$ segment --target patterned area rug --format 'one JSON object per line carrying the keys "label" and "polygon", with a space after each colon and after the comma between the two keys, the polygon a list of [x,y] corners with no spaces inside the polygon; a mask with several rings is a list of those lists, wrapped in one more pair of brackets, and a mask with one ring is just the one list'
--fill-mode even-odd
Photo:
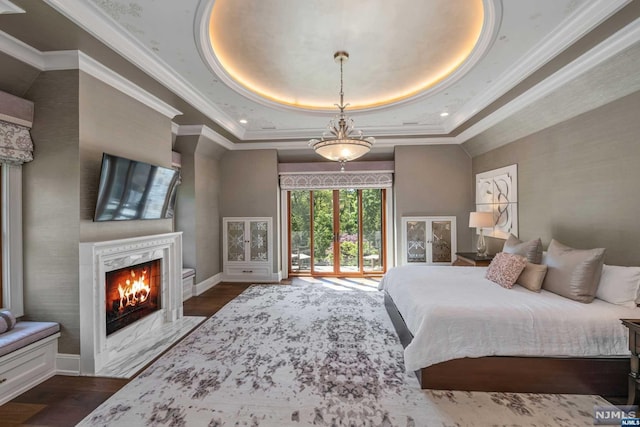
{"label": "patterned area rug", "polygon": [[254,285],[231,302],[83,420],[79,425],[140,426],[279,426],[382,426],[386,427],[503,425],[516,426],[560,426],[593,425],[593,406],[607,403],[597,396],[584,396],[438,391],[421,391],[414,375],[404,372],[402,347],[385,310],[382,293],[331,289],[320,284],[300,285],[288,286]]}

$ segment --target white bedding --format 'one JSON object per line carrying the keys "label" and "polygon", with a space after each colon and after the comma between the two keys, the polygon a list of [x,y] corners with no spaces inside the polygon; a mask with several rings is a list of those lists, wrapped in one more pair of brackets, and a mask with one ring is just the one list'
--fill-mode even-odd
{"label": "white bedding", "polygon": [[379,288],[388,291],[414,338],[404,352],[406,369],[411,371],[456,358],[500,355],[507,356],[579,357],[629,356],[627,332],[620,318],[640,318],[640,309],[611,304],[597,299],[589,304],[580,303],[543,290],[537,294],[517,285],[510,289],[506,289],[484,278],[487,268],[474,267],[422,266],[409,265],[390,269],[380,282]]}

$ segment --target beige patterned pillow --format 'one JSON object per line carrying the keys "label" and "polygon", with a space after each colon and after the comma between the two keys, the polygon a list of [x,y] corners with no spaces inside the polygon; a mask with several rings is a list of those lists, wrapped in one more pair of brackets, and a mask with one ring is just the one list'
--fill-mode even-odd
{"label": "beige patterned pillow", "polygon": [[518,278],[516,282],[519,285],[525,288],[534,292],[540,292],[547,270],[547,266],[543,264],[535,264],[527,262],[526,266]]}
{"label": "beige patterned pillow", "polygon": [[583,250],[571,248],[552,239],[547,251],[546,262],[548,269],[543,284],[543,289],[583,303],[590,303],[594,299],[601,276],[605,252],[605,248],[600,248]]}
{"label": "beige patterned pillow", "polygon": [[527,264],[527,259],[522,256],[514,254],[509,254],[501,251],[500,253],[496,254],[489,266],[486,273],[486,278],[508,289],[512,288],[518,278]]}
{"label": "beige patterned pillow", "polygon": [[542,264],[542,256],[543,250],[541,240],[540,238],[535,239],[524,242],[520,240],[512,234],[510,234],[503,247],[503,252],[520,255],[526,257],[529,262],[535,264]]}

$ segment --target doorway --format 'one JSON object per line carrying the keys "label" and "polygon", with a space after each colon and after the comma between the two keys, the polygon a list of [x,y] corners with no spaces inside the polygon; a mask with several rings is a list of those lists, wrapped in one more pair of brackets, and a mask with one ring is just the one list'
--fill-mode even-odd
{"label": "doorway", "polygon": [[357,276],[382,274],[386,271],[385,214],[386,189],[341,189],[339,190],[293,190],[288,192],[287,197],[289,217],[288,225],[289,247],[289,275],[336,276]]}

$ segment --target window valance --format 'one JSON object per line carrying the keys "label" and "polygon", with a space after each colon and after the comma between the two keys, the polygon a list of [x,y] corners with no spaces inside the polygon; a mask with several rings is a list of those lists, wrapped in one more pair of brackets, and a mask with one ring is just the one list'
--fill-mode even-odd
{"label": "window valance", "polygon": [[22,164],[33,160],[33,145],[29,131],[29,128],[0,120],[0,162],[10,164]]}
{"label": "window valance", "polygon": [[10,164],[19,165],[33,160],[33,143],[31,138],[30,131],[33,121],[34,103],[29,101],[15,96],[5,92],[0,91],[0,162]]}
{"label": "window valance", "polygon": [[318,172],[314,173],[304,173],[280,174],[280,186],[282,190],[306,190],[329,189],[339,189],[388,188],[392,186],[393,180],[392,173],[388,172],[345,172],[325,173]]}

